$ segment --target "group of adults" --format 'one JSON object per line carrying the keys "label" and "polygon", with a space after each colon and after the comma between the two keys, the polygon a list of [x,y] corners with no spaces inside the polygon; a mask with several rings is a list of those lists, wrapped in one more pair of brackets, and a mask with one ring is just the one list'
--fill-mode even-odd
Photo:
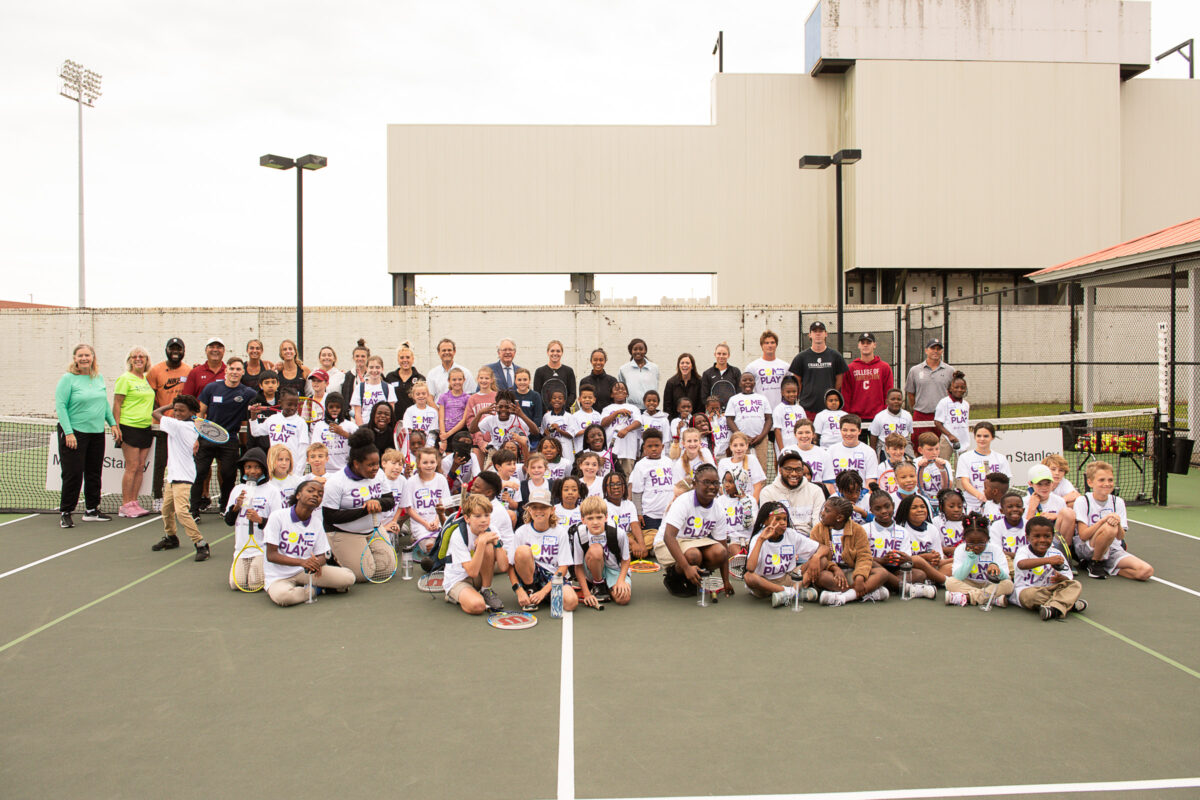
{"label": "group of adults", "polygon": [[[265,361],[263,342],[252,338],[246,345],[246,356],[226,357],[226,342],[216,335],[205,342],[203,362],[187,364],[185,342],[173,337],[165,345],[165,359],[153,365],[146,348],[132,347],[110,401],[93,346],[79,343],[55,391],[59,458],[62,472],[60,511],[64,527],[70,527],[82,488],[85,522],[110,519],[99,507],[106,432],[121,449],[124,465],[120,516],[137,517],[153,513],[139,505],[139,494],[151,446],[157,441],[152,488],[156,511],[162,496],[167,453],[162,433],[152,430],[152,410],[171,404],[178,393],[200,398],[205,417],[233,432],[246,422],[264,374],[302,395],[311,395],[315,386],[350,399],[365,380],[371,352],[362,338],[355,345],[348,370],[339,369],[337,352],[329,345],[319,349],[316,370],[305,365],[293,340],[280,342],[277,362]],[[767,330],[760,337],[761,356],[744,369],[755,377],[756,388],[773,404],[779,401],[779,385],[787,373],[800,381],[799,403],[811,419],[822,410],[829,389],[842,393],[844,410],[870,420],[886,406],[887,391],[894,386],[891,366],[875,354],[876,338],[871,332],[858,336],[859,356],[847,364],[841,353],[828,347],[826,326],[817,320],[808,327],[809,346],[787,363],[777,357],[778,335]],[[617,382],[626,385],[629,402],[642,409],[645,393],[652,389],[661,393],[661,408],[674,418],[683,397],[699,410],[721,380],[737,386],[744,371],[730,363],[731,348],[722,342],[714,348],[712,365],[701,372],[690,352],[677,356],[674,373],[660,386],[661,374],[644,339],[634,337],[627,346],[629,360],[610,374],[607,352],[598,346],[589,354],[590,370],[577,380],[574,369],[563,363],[564,345],[555,339],[546,348],[546,363],[530,372],[535,393],[553,379],[566,386],[568,407],[574,403],[579,387],[591,386],[599,409],[609,404]],[[464,391],[473,395],[480,389],[473,371],[456,361],[456,343],[447,337],[437,344],[438,364],[423,375],[415,366],[415,354],[407,343],[397,348],[395,369],[383,377],[395,390],[397,419],[412,403],[409,390],[415,380],[425,380],[434,399],[449,389],[449,372],[456,367],[464,372]],[[926,360],[910,368],[903,389],[915,422],[932,419],[938,401],[946,395],[953,369],[942,361],[943,344],[932,338],[925,347]],[[235,483],[240,443],[233,437],[223,445],[201,439],[196,454],[197,476],[192,488],[191,508],[200,512],[210,504],[207,491],[213,461],[217,463],[222,509]],[[485,365],[491,376],[491,392],[517,388],[517,343],[505,337],[497,345],[497,361]]]}

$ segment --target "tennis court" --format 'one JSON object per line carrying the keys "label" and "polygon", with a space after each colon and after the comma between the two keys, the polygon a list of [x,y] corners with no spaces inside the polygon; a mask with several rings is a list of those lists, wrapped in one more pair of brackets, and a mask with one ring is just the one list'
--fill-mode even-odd
{"label": "tennis court", "polygon": [[[1200,793],[1196,756],[1200,733],[1200,538],[1132,523],[1131,548],[1156,566],[1159,582],[1085,581],[1086,615],[1048,624],[1017,608],[985,614],[922,600],[836,608],[772,609],[742,593],[708,608],[666,594],[657,575],[636,575],[633,605],[580,611],[566,622],[539,611],[539,625],[526,631],[499,631],[398,579],[287,609],[226,588],[232,540],[216,515],[205,515],[202,530],[213,544],[213,560],[196,565],[187,551],[149,552],[160,533],[158,518],[59,528],[53,514],[0,519],[0,671],[5,713],[0,774],[5,797],[210,797],[240,794],[532,798],[605,798],[755,795],[870,797],[1059,796],[1075,783],[1121,782],[1100,797],[1191,797]],[[1181,500],[1191,497],[1195,475],[1172,481]],[[1134,509],[1134,516],[1151,519],[1158,510]]]}

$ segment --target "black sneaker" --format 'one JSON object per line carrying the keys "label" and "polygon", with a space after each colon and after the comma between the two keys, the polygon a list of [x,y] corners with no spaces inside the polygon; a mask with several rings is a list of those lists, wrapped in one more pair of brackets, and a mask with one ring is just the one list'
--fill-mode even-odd
{"label": "black sneaker", "polygon": [[210,557],[210,546],[207,544],[196,546],[196,554],[194,560],[197,562],[207,561]]}
{"label": "black sneaker", "polygon": [[95,521],[110,521],[112,517],[97,509],[87,509],[82,518],[84,522]]}
{"label": "black sneaker", "polygon": [[1082,599],[1078,599],[1074,602],[1072,610],[1076,613],[1080,613],[1086,610],[1088,604],[1086,600]]}
{"label": "black sneaker", "polygon": [[60,519],[60,527],[66,529],[75,527],[71,512],[62,512]]}
{"label": "black sneaker", "polygon": [[199,512],[195,512],[191,514],[194,523],[198,526],[201,524],[202,520]]}
{"label": "black sneaker", "polygon": [[1041,619],[1044,621],[1049,621],[1063,617],[1061,610],[1048,606],[1042,606],[1040,612]]}
{"label": "black sneaker", "polygon": [[608,586],[604,583],[596,583],[594,582],[590,584],[589,588],[592,594],[596,597],[597,601],[603,603],[611,600],[611,595]]}
{"label": "black sneaker", "polygon": [[481,590],[481,594],[489,610],[496,612],[504,610],[504,605],[500,598],[492,587],[486,587]]}
{"label": "black sneaker", "polygon": [[1088,575],[1093,579],[1102,580],[1106,578],[1107,574],[1103,563],[1092,561],[1087,566],[1086,570]]}
{"label": "black sneaker", "polygon": [[672,568],[664,569],[663,580],[664,585],[672,595],[680,597],[693,597],[696,595],[697,587],[691,583],[679,572]]}
{"label": "black sneaker", "polygon": [[203,497],[196,503],[196,513],[200,513],[206,511],[212,504],[211,498]]}
{"label": "black sneaker", "polygon": [[152,551],[160,551],[174,549],[178,548],[180,545],[180,541],[177,536],[171,535],[164,535],[159,541],[152,546]]}

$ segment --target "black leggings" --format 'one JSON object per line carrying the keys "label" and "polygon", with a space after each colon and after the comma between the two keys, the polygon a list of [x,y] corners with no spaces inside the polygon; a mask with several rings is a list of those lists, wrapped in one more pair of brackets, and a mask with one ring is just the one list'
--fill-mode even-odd
{"label": "black leggings", "polygon": [[77,506],[81,485],[84,490],[86,510],[99,509],[102,492],[101,481],[104,458],[105,434],[75,432],[76,444],[75,449],[67,448],[63,429],[58,427],[58,448],[62,479],[60,509],[61,513],[72,513]]}
{"label": "black leggings", "polygon": [[199,439],[199,449],[195,457],[196,479],[192,486],[190,498],[191,511],[194,515],[197,511],[200,499],[208,495],[212,459],[216,458],[218,463],[218,477],[220,493],[218,510],[223,512],[236,481],[239,450],[237,438],[232,436],[229,441],[223,444],[217,444],[203,439]]}

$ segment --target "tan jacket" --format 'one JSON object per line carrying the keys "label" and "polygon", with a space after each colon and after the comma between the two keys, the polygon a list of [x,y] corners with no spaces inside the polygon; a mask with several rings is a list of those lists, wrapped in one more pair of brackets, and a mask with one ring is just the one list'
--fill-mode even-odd
{"label": "tan jacket", "polygon": [[[853,520],[848,520],[843,531],[842,563],[852,566],[854,579],[861,577],[865,580],[871,572],[874,564],[868,538],[864,528]],[[831,558],[833,550],[830,531],[823,523],[818,522],[812,529],[811,538],[820,544],[830,548]]]}

